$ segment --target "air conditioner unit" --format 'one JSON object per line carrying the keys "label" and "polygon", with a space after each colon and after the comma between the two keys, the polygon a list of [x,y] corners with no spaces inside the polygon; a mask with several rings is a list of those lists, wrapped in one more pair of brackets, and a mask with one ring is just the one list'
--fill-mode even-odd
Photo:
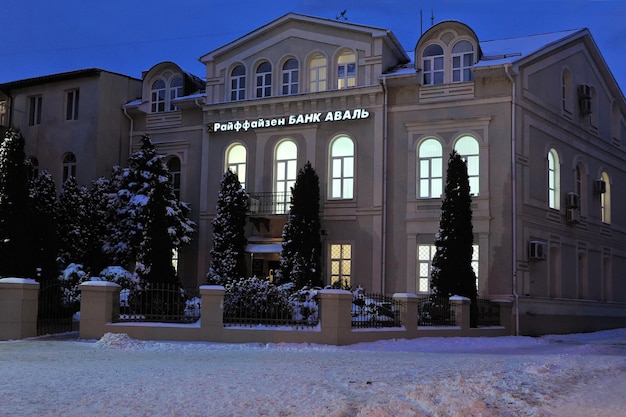
{"label": "air conditioner unit", "polygon": [[583,99],[590,99],[592,95],[592,90],[590,85],[586,84],[582,84],[578,85],[578,98],[582,100]]}
{"label": "air conditioner unit", "polygon": [[544,260],[546,259],[546,243],[539,241],[529,241],[529,259]]}
{"label": "air conditioner unit", "polygon": [[568,208],[566,211],[566,219],[568,223],[579,223],[580,221],[580,214],[578,209],[576,208]]}
{"label": "air conditioner unit", "polygon": [[567,208],[576,208],[580,207],[580,195],[574,192],[569,192],[566,197],[566,204]]}
{"label": "air conditioner unit", "polygon": [[600,194],[605,193],[606,191],[606,183],[604,180],[600,179],[599,179],[594,182],[594,192]]}

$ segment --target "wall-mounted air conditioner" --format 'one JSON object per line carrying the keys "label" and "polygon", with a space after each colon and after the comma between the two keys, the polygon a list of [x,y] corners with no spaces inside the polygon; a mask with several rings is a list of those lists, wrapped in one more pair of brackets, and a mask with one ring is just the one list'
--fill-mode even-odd
{"label": "wall-mounted air conditioner", "polygon": [[576,208],[580,207],[580,195],[574,192],[569,192],[566,196],[566,207],[569,208]]}
{"label": "wall-mounted air conditioner", "polygon": [[568,223],[579,223],[580,221],[580,214],[578,209],[576,208],[568,208],[566,211],[566,219]]}
{"label": "wall-mounted air conditioner", "polygon": [[600,179],[599,179],[594,182],[594,192],[600,194],[605,193],[606,191],[606,183],[604,180]]}
{"label": "wall-mounted air conditioner", "polygon": [[529,251],[529,258],[537,260],[545,260],[547,254],[546,243],[541,241],[530,241],[528,249]]}

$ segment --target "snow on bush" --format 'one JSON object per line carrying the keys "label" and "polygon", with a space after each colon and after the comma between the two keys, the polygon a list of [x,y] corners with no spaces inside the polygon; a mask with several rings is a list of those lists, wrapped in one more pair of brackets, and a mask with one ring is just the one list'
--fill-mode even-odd
{"label": "snow on bush", "polygon": [[291,313],[291,304],[289,298],[289,294],[271,282],[265,279],[261,279],[255,276],[250,278],[244,278],[226,283],[225,287],[224,312],[225,317],[255,318],[268,317],[288,317]]}
{"label": "snow on bush", "polygon": [[70,307],[72,306],[77,307],[80,302],[80,296],[79,285],[90,280],[88,274],[83,269],[83,265],[81,264],[70,263],[62,272],[58,278],[63,289],[63,302],[65,306]]}
{"label": "snow on bush", "polygon": [[120,266],[109,266],[100,272],[99,278],[104,281],[113,282],[121,286],[122,288],[120,295],[120,307],[129,307],[129,298],[131,291],[138,290],[139,288],[139,278],[134,274]]}

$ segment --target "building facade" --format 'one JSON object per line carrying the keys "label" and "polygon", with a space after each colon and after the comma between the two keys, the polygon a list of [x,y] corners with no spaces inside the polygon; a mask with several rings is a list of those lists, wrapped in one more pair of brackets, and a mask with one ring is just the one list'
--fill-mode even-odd
{"label": "building facade", "polygon": [[47,170],[52,174],[58,191],[69,176],[74,176],[79,183],[88,186],[93,179],[103,176],[110,177],[113,166],[127,164],[130,149],[129,134],[131,122],[123,113],[122,106],[140,96],[142,83],[139,79],[98,69],[86,69],[0,84],[0,126],[18,128],[24,137],[26,155],[39,170]]}
{"label": "building facade", "polygon": [[187,285],[204,283],[210,262],[212,231],[221,177],[228,168],[236,172],[250,199],[247,249],[250,275],[271,277],[278,264],[282,232],[297,171],[310,161],[320,179],[324,279],[327,285],[339,280],[377,292],[427,294],[449,155],[454,149],[466,159],[473,197],[474,263],[480,297],[512,301],[516,331],[524,334],[592,330],[626,325],[626,221],[619,217],[626,203],[620,190],[626,177],[626,100],[587,29],[483,42],[470,26],[452,20],[434,25],[415,41],[415,49],[407,53],[390,30],[289,13],[199,58],[207,69],[203,81],[170,62],[159,63],[143,74],[140,97],[121,106],[128,117],[131,147],[139,147],[141,137],[147,133],[168,162],[179,197],[190,204],[199,232],[194,244],[178,253],[179,274]]}

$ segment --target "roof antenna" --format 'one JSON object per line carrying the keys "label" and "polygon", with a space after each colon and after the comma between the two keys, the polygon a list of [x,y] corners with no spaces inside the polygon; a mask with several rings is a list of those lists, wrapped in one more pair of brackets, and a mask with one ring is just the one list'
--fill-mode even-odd
{"label": "roof antenna", "polygon": [[347,9],[344,9],[340,14],[339,16],[336,16],[336,20],[341,20],[346,21],[349,19],[344,15],[346,15]]}
{"label": "roof antenna", "polygon": [[423,13],[421,8],[420,11],[420,35],[423,35]]}
{"label": "roof antenna", "polygon": [[434,24],[434,13],[432,9],[431,10],[431,26],[435,25]]}

